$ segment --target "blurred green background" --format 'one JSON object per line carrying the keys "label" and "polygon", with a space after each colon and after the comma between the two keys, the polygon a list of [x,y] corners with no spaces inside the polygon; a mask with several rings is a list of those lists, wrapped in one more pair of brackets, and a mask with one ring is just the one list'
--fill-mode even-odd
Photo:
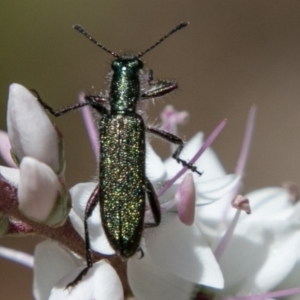
{"label": "blurred green background", "polygon": [[[178,81],[180,88],[175,94],[149,105],[149,119],[157,124],[160,110],[167,104],[172,104],[179,110],[190,111],[189,123],[180,129],[180,135],[188,139],[200,129],[207,134],[225,117],[229,119],[229,124],[213,145],[227,171],[233,172],[241,143],[248,110],[254,102],[258,108],[258,117],[244,184],[244,192],[270,185],[277,185],[288,179],[300,183],[300,134],[300,2],[288,0],[243,0],[161,1],[116,0],[106,1],[53,0],[49,1],[27,0],[1,0],[0,11],[0,127],[5,129],[7,92],[10,84],[16,82],[39,91],[43,99],[56,108],[62,107],[76,102],[79,91],[103,90],[105,77],[110,68],[111,57],[93,45],[71,28],[72,24],[80,24],[98,40],[112,50],[127,50],[135,52],[146,49],[181,21],[190,21],[191,25],[145,56],[146,66],[154,70],[156,78],[170,78]],[[55,121],[64,135],[67,165],[67,182],[70,187],[76,183],[91,180],[96,174],[96,167],[91,149],[79,113],[72,113]],[[32,271],[0,259],[0,299],[31,299]],[[38,238],[4,238],[0,244],[32,253]],[[165,158],[169,152],[169,146],[161,141],[153,141],[157,149]]]}

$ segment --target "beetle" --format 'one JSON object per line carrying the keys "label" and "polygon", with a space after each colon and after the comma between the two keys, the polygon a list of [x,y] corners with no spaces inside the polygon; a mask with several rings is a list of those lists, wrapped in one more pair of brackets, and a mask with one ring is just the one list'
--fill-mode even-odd
{"label": "beetle", "polygon": [[[102,223],[107,239],[114,250],[121,258],[126,260],[135,254],[140,248],[140,241],[144,227],[159,226],[161,219],[160,205],[154,188],[145,174],[145,150],[146,132],[156,135],[170,142],[179,145],[173,156],[178,162],[200,175],[195,167],[179,157],[185,143],[178,137],[170,133],[154,127],[147,126],[136,108],[138,102],[153,98],[160,97],[173,91],[178,87],[176,82],[168,80],[154,80],[152,70],[147,71],[147,88],[142,88],[143,64],[140,58],[174,33],[187,26],[188,22],[182,22],[167,34],[146,50],[135,55],[120,55],[110,50],[98,42],[79,25],[73,25],[75,29],[103,50],[109,53],[115,58],[111,64],[112,75],[109,94],[105,96],[95,95],[85,95],[85,101],[56,111],[43,101],[36,91],[34,91],[38,100],[47,111],[57,117],[76,109],[88,105],[95,109],[101,116],[98,126],[99,130],[100,155],[99,168],[99,182],[89,199],[86,207],[84,220],[87,266],[69,286],[75,286],[93,265],[88,229],[87,220],[91,215],[95,207],[99,202]],[[153,216],[154,223],[144,223],[146,194]]]}

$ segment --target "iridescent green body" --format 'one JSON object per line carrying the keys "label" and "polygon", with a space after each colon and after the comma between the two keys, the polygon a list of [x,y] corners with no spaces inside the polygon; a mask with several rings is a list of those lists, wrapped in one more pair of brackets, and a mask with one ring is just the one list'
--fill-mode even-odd
{"label": "iridescent green body", "polygon": [[112,67],[114,71],[111,83],[110,96],[110,100],[111,110],[109,114],[102,116],[99,122],[100,160],[100,171],[99,180],[100,190],[99,197],[102,223],[108,240],[117,253],[123,258],[127,258],[135,254],[139,246],[144,224],[145,198],[145,127],[142,117],[136,113],[135,107],[140,95],[140,88],[139,71],[143,66],[140,60],[136,58],[122,58],[113,61]]}
{"label": "iridescent green body", "polygon": [[140,117],[135,115],[127,116],[112,115],[110,116],[104,116],[100,121],[99,126],[99,130],[101,138],[100,143],[100,174],[99,178],[101,193],[99,193],[99,198],[101,209],[101,217],[104,230],[111,245],[121,257],[130,257],[137,251],[143,229],[145,205],[145,148],[144,139],[145,131],[143,121]]}

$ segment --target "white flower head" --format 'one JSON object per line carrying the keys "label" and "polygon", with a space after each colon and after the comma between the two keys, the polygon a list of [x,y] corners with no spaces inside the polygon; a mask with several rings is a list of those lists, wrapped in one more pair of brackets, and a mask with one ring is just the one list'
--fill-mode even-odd
{"label": "white flower head", "polygon": [[[61,226],[66,220],[70,210],[70,198],[63,179],[63,172],[65,163],[63,157],[62,137],[58,130],[54,127],[37,100],[29,90],[18,84],[10,85],[7,115],[8,137],[3,131],[0,134],[1,153],[5,159],[13,168],[0,167],[1,180],[10,187],[4,193],[10,193],[12,198],[17,197],[17,201],[13,203],[18,205],[19,210],[25,216],[33,221],[53,226]],[[10,220],[9,232],[22,234],[22,230],[29,231],[31,226],[22,224],[15,221],[23,217],[18,215],[18,212],[8,208],[4,213]],[[15,169],[16,165],[10,160],[9,152],[11,152],[12,156],[20,169]]]}
{"label": "white flower head", "polygon": [[60,134],[52,124],[44,110],[30,91],[18,84],[11,84],[9,91],[9,95],[7,113],[7,120],[8,134],[11,144],[11,153],[19,165],[24,156],[28,156],[32,157],[46,164],[52,168],[55,173],[59,174],[63,172],[64,168],[63,151]]}
{"label": "white flower head", "polygon": [[35,252],[34,281],[34,295],[36,299],[41,300],[45,299],[56,300],[65,299],[80,300],[82,299],[91,300],[95,299],[100,300],[121,300],[124,298],[122,284],[116,272],[112,266],[104,260],[102,260],[94,264],[93,268],[89,270],[88,274],[74,287],[66,288],[67,285],[75,279],[75,278],[85,266],[85,262],[74,257],[71,253],[54,242],[50,241],[44,241],[37,246]]}
{"label": "white flower head", "polygon": [[[291,282],[297,282],[296,277],[300,274],[298,249],[300,245],[299,224],[299,204],[293,205],[288,201],[289,195],[285,189],[271,188],[254,192],[244,196],[235,198],[244,170],[253,125],[254,113],[252,108],[250,115],[252,129],[247,131],[241,157],[235,174],[227,174],[212,150],[208,148],[227,122],[222,122],[204,142],[202,133],[197,134],[188,142],[180,156],[191,164],[196,166],[198,171],[204,171],[202,176],[183,168],[172,157],[163,162],[147,142],[146,172],[157,191],[162,214],[162,222],[158,227],[144,230],[141,242],[141,251],[124,262],[115,255],[115,251],[109,243],[103,229],[100,216],[100,209],[97,205],[88,221],[91,247],[94,251],[95,264],[74,288],[65,289],[85,266],[84,255],[84,237],[83,221],[89,198],[97,183],[79,183],[70,190],[73,206],[69,215],[70,220],[66,219],[69,207],[65,201],[59,211],[64,217],[62,222],[51,222],[44,225],[47,230],[40,233],[61,243],[64,247],[54,242],[46,241],[38,245],[35,252],[34,295],[37,300],[50,299],[124,299],[124,290],[128,292],[126,284],[119,276],[120,266],[127,266],[127,280],[136,299],[181,300],[219,297],[229,299],[247,299],[248,294],[260,294],[254,298],[260,300],[282,295],[286,296],[300,292],[299,288],[290,286]],[[23,213],[30,219],[28,231],[40,228],[34,226],[35,222],[43,222],[49,219],[48,211],[55,211],[57,200],[68,194],[63,183],[61,174],[62,166],[61,141],[52,125],[47,135],[51,136],[48,146],[54,149],[52,158],[45,162],[45,151],[50,151],[42,146],[37,149],[28,144],[31,129],[34,133],[37,128],[27,129],[21,125],[27,118],[19,117],[20,112],[28,109],[27,104],[37,100],[24,88],[16,84],[11,88],[10,97],[11,103],[8,111],[12,151],[20,165],[20,170],[4,168],[0,169],[3,182],[9,189],[8,197],[14,196],[13,204],[17,203]],[[163,114],[166,129],[176,132],[177,124],[186,121],[187,113],[178,113],[169,107]],[[94,123],[88,122],[90,111],[84,110],[86,124],[93,143],[97,145]],[[145,215],[145,221],[153,221],[151,211],[147,205]],[[17,98],[24,99],[25,106],[21,110],[17,106]],[[241,209],[250,212],[250,205],[253,212],[251,217],[242,214]],[[34,142],[44,137],[37,131],[34,135]],[[14,224],[10,222],[4,232],[11,232]],[[280,266],[280,270],[274,273],[274,265]],[[41,124],[49,128],[45,119]],[[234,197],[233,205],[236,209],[231,208],[231,201]],[[40,199],[34,204],[32,198]],[[34,112],[42,111],[40,107]],[[17,194],[19,199],[15,201]],[[52,226],[58,224],[57,228]]]}
{"label": "white flower head", "polygon": [[[223,277],[217,262],[199,227],[193,224],[195,205],[206,204],[217,200],[228,193],[239,181],[239,176],[225,175],[219,163],[215,163],[215,155],[210,149],[208,155],[204,150],[210,145],[201,141],[202,135],[198,135],[185,145],[188,152],[192,157],[201,147],[200,155],[204,152],[203,156],[210,160],[218,171],[216,179],[207,175],[207,180],[200,179],[189,172],[185,177],[172,178],[181,167],[177,167],[178,163],[175,161],[176,168],[171,168],[170,158],[164,163],[147,142],[146,170],[147,176],[152,182],[156,186],[169,179],[169,186],[158,192],[163,214],[162,224],[156,228],[145,230],[141,246],[146,257],[140,258],[138,253],[128,260],[128,279],[134,294],[138,296],[145,288],[146,282],[153,279],[154,274],[165,274],[170,276],[169,285],[173,286],[177,283],[184,284],[190,292],[185,294],[186,298],[192,293],[195,284],[205,284],[217,288],[223,288]],[[74,206],[70,216],[74,226],[83,237],[84,235],[82,224],[87,201],[96,184],[86,183],[77,185],[71,190]],[[106,254],[114,253],[107,240],[103,230],[97,206],[88,222],[90,230],[92,248],[97,251]],[[158,299],[171,299],[171,288],[168,295],[152,284],[152,289],[155,293],[144,294],[144,299],[153,299],[154,295]],[[224,121],[209,138],[210,144],[219,131],[225,126]],[[147,208],[146,215],[146,222],[151,221],[152,217],[151,211]],[[93,129],[89,126],[90,122],[86,122],[89,133],[93,134]],[[135,280],[144,281],[140,278],[144,278],[145,285],[137,284]],[[209,188],[202,188],[198,186],[204,186],[209,181]],[[143,276],[139,275],[141,269],[144,270]],[[202,165],[197,162],[197,167]],[[196,182],[198,187],[193,187]]]}
{"label": "white flower head", "polygon": [[20,179],[18,189],[19,210],[30,219],[46,224],[58,226],[64,222],[68,216],[71,206],[68,192],[63,182],[58,180],[57,176],[49,166],[31,157],[24,157],[20,165]]}

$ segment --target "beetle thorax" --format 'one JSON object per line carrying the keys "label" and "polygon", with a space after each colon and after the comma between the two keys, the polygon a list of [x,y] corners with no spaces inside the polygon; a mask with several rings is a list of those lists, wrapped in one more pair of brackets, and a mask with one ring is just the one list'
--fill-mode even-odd
{"label": "beetle thorax", "polygon": [[128,112],[134,112],[136,104],[140,96],[140,84],[139,73],[143,66],[142,62],[138,58],[134,57],[122,57],[113,61],[112,65],[113,73],[110,90],[111,112],[121,114]]}

